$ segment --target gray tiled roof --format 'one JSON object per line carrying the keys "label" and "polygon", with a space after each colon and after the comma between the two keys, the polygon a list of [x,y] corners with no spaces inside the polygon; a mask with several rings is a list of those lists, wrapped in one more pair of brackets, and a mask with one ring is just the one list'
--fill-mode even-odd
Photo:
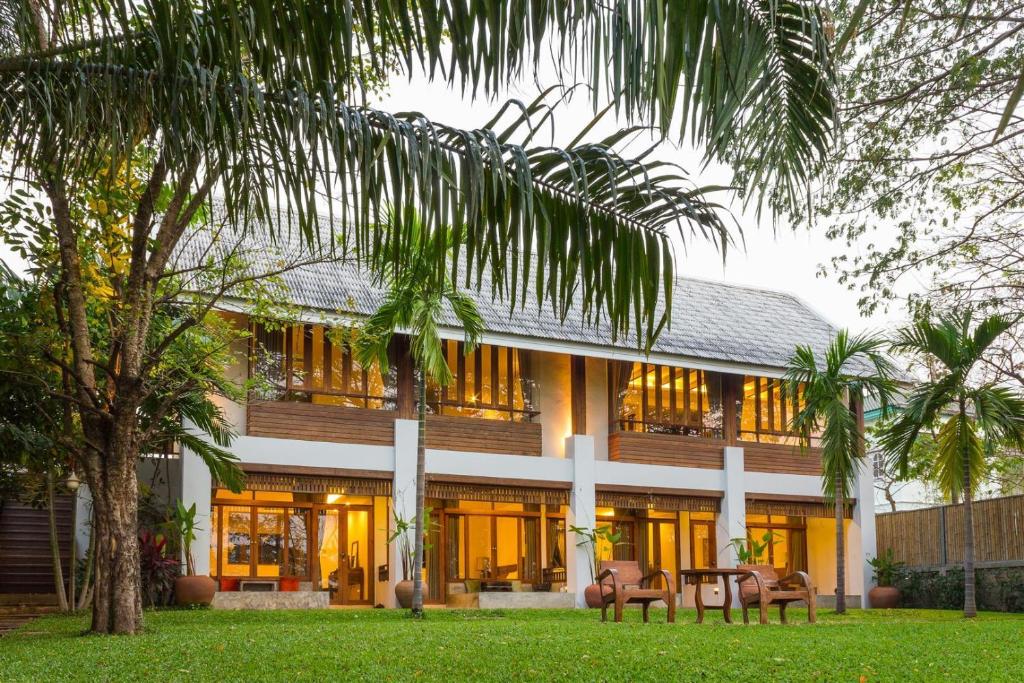
{"label": "gray tiled roof", "polygon": [[[674,288],[671,327],[664,330],[653,347],[654,352],[690,358],[778,368],[783,368],[798,344],[807,344],[820,355],[836,330],[796,295],[699,279],[678,278]],[[281,296],[292,304],[331,313],[366,315],[374,311],[383,294],[350,260],[332,259],[294,269],[280,276],[285,286]],[[491,300],[489,280],[485,277],[477,302],[489,332],[631,350],[635,350],[635,343],[628,339],[613,340],[608,325],[587,326],[578,310],[570,310],[564,326],[546,305],[539,310],[534,295],[510,315],[509,301]],[[310,256],[301,238],[281,236],[273,246],[262,231],[251,231],[239,246],[238,238],[225,231],[216,248],[238,250],[254,269],[269,268],[281,260],[299,260]],[[192,234],[176,255],[181,264],[194,262],[208,252],[211,231]],[[322,235],[330,234],[330,226],[321,219]],[[454,318],[448,318],[447,324],[454,326]]]}

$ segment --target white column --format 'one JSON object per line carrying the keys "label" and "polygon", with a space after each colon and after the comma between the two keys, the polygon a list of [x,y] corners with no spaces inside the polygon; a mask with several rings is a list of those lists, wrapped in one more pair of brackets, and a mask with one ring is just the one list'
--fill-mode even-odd
{"label": "white column", "polygon": [[[746,524],[745,520],[746,500],[744,465],[744,451],[742,447],[724,447],[725,488],[721,511],[716,529],[718,546],[718,566],[724,568],[736,567],[736,554],[730,543],[731,538],[744,538],[746,534]],[[738,605],[738,596],[734,595],[734,603]]]}
{"label": "white column", "polygon": [[[593,529],[596,522],[596,512],[594,440],[592,436],[574,435],[566,438],[565,444],[566,457],[573,460],[573,484],[567,521],[567,529],[571,526]],[[567,531],[567,590],[575,594],[577,607],[585,607],[584,589],[593,582],[591,567],[592,549],[588,546],[578,547],[579,539],[571,531]]]}
{"label": "white column", "polygon": [[868,608],[867,593],[873,585],[872,577],[873,571],[868,561],[877,555],[874,501],[873,465],[869,456],[861,460],[855,487],[856,504],[853,511],[853,518],[848,526],[847,543],[847,564],[848,570],[847,583],[850,593],[861,595],[861,607]]}
{"label": "white column", "polygon": [[[395,434],[393,484],[393,497],[392,504],[400,517],[411,521],[415,517],[416,505],[416,465],[418,438],[418,424],[416,420],[399,419],[395,421]],[[378,595],[378,602],[382,602],[387,607],[397,607],[394,590],[398,582],[402,580],[402,559],[399,552],[399,546],[397,542],[390,545],[388,553],[389,573],[389,582],[387,594],[382,598]],[[388,535],[393,531],[393,514],[387,521]],[[410,534],[409,542],[411,548],[416,538]]]}
{"label": "white column", "polygon": [[181,450],[180,462],[181,480],[181,501],[187,509],[194,503],[196,507],[196,538],[191,548],[197,575],[210,575],[211,521],[210,515],[211,511],[212,477],[206,464],[199,456],[183,446]]}

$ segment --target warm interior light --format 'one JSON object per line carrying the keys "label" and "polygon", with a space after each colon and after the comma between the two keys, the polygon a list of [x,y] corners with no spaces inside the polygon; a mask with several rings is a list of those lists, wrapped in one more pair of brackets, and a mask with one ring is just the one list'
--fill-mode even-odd
{"label": "warm interior light", "polygon": [[343,496],[339,494],[328,494],[326,498],[326,504],[336,504],[341,500]]}

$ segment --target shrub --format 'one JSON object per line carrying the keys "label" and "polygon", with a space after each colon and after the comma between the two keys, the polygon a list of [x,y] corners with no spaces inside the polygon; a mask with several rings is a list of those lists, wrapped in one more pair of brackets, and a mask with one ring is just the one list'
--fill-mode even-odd
{"label": "shrub", "polygon": [[[962,610],[964,597],[962,568],[949,568],[944,573],[937,570],[905,570],[895,585],[901,590],[903,607]],[[976,596],[978,609],[991,611],[1024,612],[1024,566],[976,569]]]}
{"label": "shrub", "polygon": [[144,602],[150,606],[162,606],[170,604],[173,593],[174,581],[180,574],[180,562],[166,555],[166,539],[161,535],[157,535],[144,529],[139,535],[140,556],[141,588]]}

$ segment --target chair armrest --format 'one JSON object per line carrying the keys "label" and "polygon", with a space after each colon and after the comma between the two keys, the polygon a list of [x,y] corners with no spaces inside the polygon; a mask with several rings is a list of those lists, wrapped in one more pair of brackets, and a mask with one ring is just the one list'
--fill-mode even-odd
{"label": "chair armrest", "polygon": [[613,592],[617,593],[621,591],[621,583],[619,579],[617,570],[612,567],[601,572],[595,581],[600,585],[605,585],[605,579],[611,578],[612,583],[612,588]]}
{"label": "chair armrest", "polygon": [[753,579],[756,585],[759,595],[765,595],[768,591],[767,585],[761,573],[755,570],[751,570],[737,577],[737,587],[742,594],[742,582],[748,579]]}
{"label": "chair armrest", "polygon": [[801,571],[797,571],[779,580],[780,586],[788,584],[797,584],[809,590],[812,586],[809,576],[806,572]]}
{"label": "chair armrest", "polygon": [[641,578],[641,587],[645,588],[649,588],[654,578],[661,576],[663,577],[668,591],[672,592],[672,586],[673,586],[670,573],[666,569],[661,569]]}

